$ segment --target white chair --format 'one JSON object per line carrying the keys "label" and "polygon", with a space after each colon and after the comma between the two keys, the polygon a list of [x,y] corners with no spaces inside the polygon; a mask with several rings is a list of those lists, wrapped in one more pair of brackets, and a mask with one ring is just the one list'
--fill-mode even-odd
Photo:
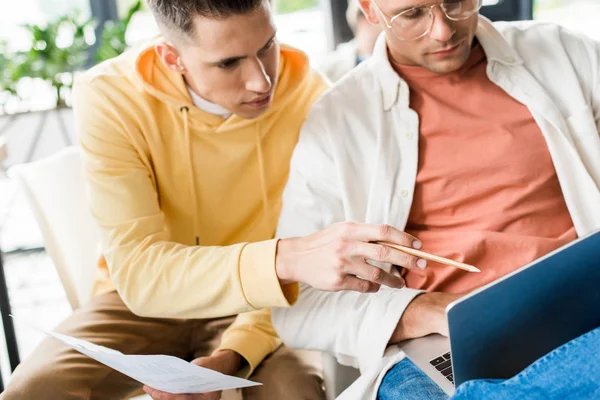
{"label": "white chair", "polygon": [[0,136],[0,177],[2,177],[2,174],[5,172],[4,167],[4,163],[8,157],[7,142],[5,137],[4,136]]}
{"label": "white chair", "polygon": [[[53,262],[72,308],[76,309],[90,300],[97,267],[99,234],[88,207],[83,176],[80,149],[76,147],[69,147],[48,158],[31,163],[18,165],[9,169],[8,175],[24,193],[32,209],[43,236],[45,247]],[[134,395],[139,400],[151,398],[141,391]]]}
{"label": "white chair", "polygon": [[18,165],[9,169],[8,175],[24,193],[33,211],[44,240],[46,249],[54,264],[71,306],[74,310],[90,299],[95,276],[98,251],[98,232],[87,205],[81,163],[80,150],[75,147],[69,147],[48,158],[33,163]]}

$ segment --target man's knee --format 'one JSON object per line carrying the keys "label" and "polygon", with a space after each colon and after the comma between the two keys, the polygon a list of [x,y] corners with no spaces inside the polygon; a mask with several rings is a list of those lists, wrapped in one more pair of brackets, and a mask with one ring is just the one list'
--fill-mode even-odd
{"label": "man's knee", "polygon": [[128,377],[78,353],[72,353],[72,357],[58,357],[54,361],[49,357],[45,360],[36,360],[28,359],[18,367],[9,381],[6,389],[0,396],[0,400],[21,400],[25,399],[48,400],[58,400],[104,399],[123,398],[135,392],[141,387],[139,383]]}
{"label": "man's knee", "polygon": [[281,399],[298,400],[318,400],[325,399],[325,393],[323,387],[322,371],[319,354],[305,351],[296,351],[282,347],[265,360],[257,369],[250,379],[261,383],[264,385],[243,389],[244,400],[277,400]]}
{"label": "man's knee", "polygon": [[61,373],[59,369],[49,365],[45,368],[39,368],[26,361],[18,367],[10,379],[5,390],[0,396],[0,400],[19,400],[26,399],[47,400],[63,399],[65,400],[86,398],[85,394],[75,387],[70,387],[75,383],[67,374]]}
{"label": "man's knee", "polygon": [[378,390],[378,399],[385,400],[389,399],[420,400],[430,400],[434,399],[439,400],[445,400],[449,397],[424,373],[413,363],[408,359],[404,359],[391,368],[386,374]]}

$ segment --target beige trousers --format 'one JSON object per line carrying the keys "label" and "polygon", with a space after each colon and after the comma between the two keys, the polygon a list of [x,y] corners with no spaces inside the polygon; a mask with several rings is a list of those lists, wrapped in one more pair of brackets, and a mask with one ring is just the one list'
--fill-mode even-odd
{"label": "beige trousers", "polygon": [[[189,360],[210,354],[218,346],[221,334],[233,322],[233,317],[208,320],[180,320],[144,318],[136,316],[126,307],[116,292],[97,297],[85,306],[77,310],[57,328],[58,332],[80,338],[130,354],[166,354]],[[72,400],[99,399],[104,400],[123,399],[142,388],[139,383],[87,357],[48,337],[16,369],[0,399],[5,400]],[[325,398],[318,356],[307,352],[298,352],[282,347],[266,358],[250,378],[264,385],[237,391],[224,392],[223,399],[268,400],[321,400]]]}

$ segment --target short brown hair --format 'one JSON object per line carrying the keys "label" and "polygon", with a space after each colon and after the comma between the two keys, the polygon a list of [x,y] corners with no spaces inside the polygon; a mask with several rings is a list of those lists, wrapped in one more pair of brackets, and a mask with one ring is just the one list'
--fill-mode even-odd
{"label": "short brown hair", "polygon": [[263,0],[148,0],[149,7],[158,23],[163,25],[170,29],[190,36],[194,34],[193,17],[198,16],[220,19],[224,19],[232,15],[249,13],[262,4]]}

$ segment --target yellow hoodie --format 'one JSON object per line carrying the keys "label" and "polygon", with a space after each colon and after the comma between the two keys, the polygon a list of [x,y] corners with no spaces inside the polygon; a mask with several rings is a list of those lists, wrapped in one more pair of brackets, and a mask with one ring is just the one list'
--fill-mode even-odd
{"label": "yellow hoodie", "polygon": [[149,317],[196,319],[214,318],[243,313],[223,335],[221,347],[241,353],[252,370],[281,343],[271,325],[269,307],[287,307],[297,299],[297,285],[280,286],[275,270],[276,241],[273,237],[281,204],[281,195],[287,180],[290,160],[302,124],[311,106],[327,87],[322,78],[309,68],[307,57],[297,50],[282,46],[276,91],[270,109],[256,120],[245,120],[234,115],[226,120],[203,111],[193,105],[182,77],[164,66],[151,47],[129,52],[95,67],[78,78],[75,87],[74,110],[83,156],[91,210],[100,228],[102,256],[99,261],[99,277],[95,290],[96,295],[117,289],[125,304],[136,314]]}

